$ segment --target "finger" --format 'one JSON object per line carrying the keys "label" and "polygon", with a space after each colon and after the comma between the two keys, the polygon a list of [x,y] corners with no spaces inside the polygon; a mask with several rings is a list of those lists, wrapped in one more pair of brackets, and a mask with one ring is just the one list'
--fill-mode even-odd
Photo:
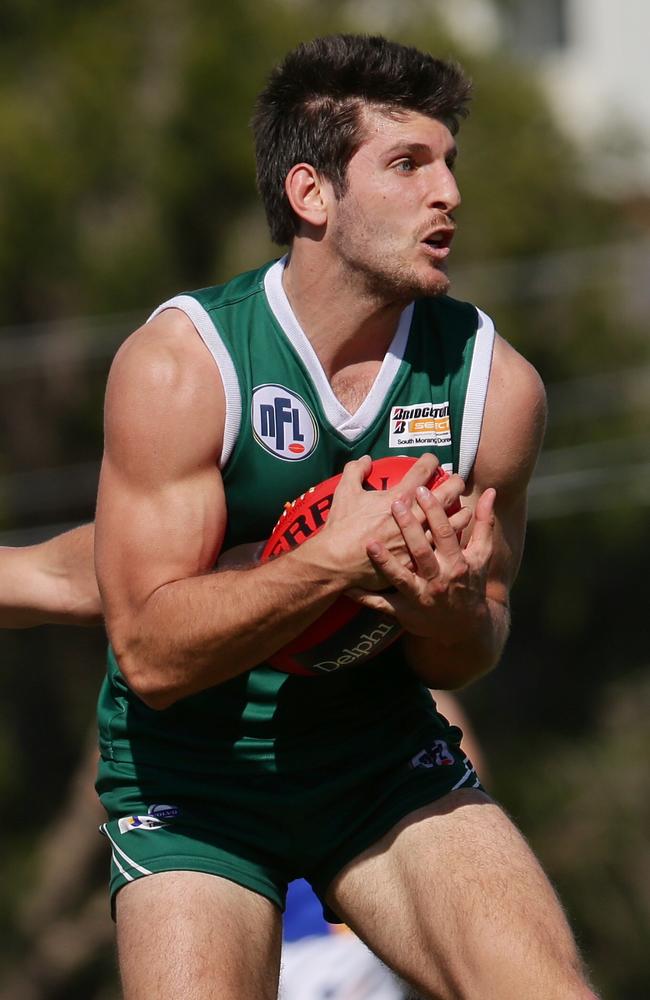
{"label": "finger", "polygon": [[432,477],[440,463],[437,457],[430,453],[423,453],[405,474],[400,482],[389,491],[394,497],[404,499],[406,503],[412,501],[416,488],[427,483]]}
{"label": "finger", "polygon": [[418,504],[425,514],[426,518],[438,556],[447,559],[453,559],[461,553],[460,545],[455,528],[447,516],[443,507],[435,494],[437,491],[432,492],[424,488],[419,488],[416,492],[416,497]]}
{"label": "finger", "polygon": [[415,516],[413,511],[401,500],[395,500],[391,505],[391,511],[395,520],[399,527],[411,557],[415,565],[417,574],[425,580],[430,580],[439,574],[439,567],[431,543],[428,539],[424,529]]}
{"label": "finger", "polygon": [[495,521],[496,521],[494,507],[496,499],[496,492],[492,487],[481,493],[474,510],[474,523],[470,540],[467,548],[478,549],[483,549],[488,556],[492,552]]}
{"label": "finger", "polygon": [[389,597],[379,594],[357,589],[352,589],[345,592],[345,595],[357,603],[371,610],[394,617],[395,610]]}
{"label": "finger", "polygon": [[[382,576],[401,594],[405,596],[411,601],[417,598],[419,591],[419,584],[418,577],[407,567],[394,557],[386,547],[377,542],[370,542],[367,547],[368,556]],[[387,597],[385,592],[381,595],[392,602],[393,598]]]}
{"label": "finger", "polygon": [[482,493],[477,502],[475,510],[475,515],[477,520],[483,523],[488,523],[493,527],[494,521],[494,511],[496,499],[496,490],[493,488],[488,488]]}
{"label": "finger", "polygon": [[459,475],[454,474],[438,485],[434,486],[433,491],[444,508],[447,509],[458,500],[465,490],[465,482]]}
{"label": "finger", "polygon": [[341,474],[341,479],[336,490],[344,489],[355,486],[361,486],[368,475],[372,466],[372,459],[367,454],[358,459],[346,463]]}
{"label": "finger", "polygon": [[473,514],[471,508],[467,507],[462,507],[458,512],[448,517],[449,522],[459,537],[472,520]]}

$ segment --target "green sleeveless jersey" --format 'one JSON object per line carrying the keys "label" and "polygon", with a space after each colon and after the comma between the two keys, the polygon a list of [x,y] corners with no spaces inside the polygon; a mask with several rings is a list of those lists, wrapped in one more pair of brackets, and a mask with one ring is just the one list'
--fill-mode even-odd
{"label": "green sleeveless jersey", "polygon": [[[361,406],[351,415],[334,395],[316,354],[292,311],[282,285],[283,260],[242,275],[224,285],[174,297],[154,312],[179,307],[190,319],[218,365],[227,401],[221,468],[225,488],[228,522],[224,547],[263,540],[270,534],[285,504],[315,484],[341,471],[345,463],[366,454],[373,456],[436,454],[445,469],[469,476],[478,445],[493,349],[494,329],[490,319],[473,306],[444,296],[419,300],[405,309],[375,382]],[[204,772],[279,768],[335,766],[338,752],[345,760],[352,744],[371,754],[391,733],[424,725],[432,712],[429,694],[405,663],[399,642],[358,667],[323,677],[285,675],[263,664],[221,685],[185,699],[160,713],[147,708],[126,686],[112,652],[99,703],[100,743],[104,756],[119,761],[180,767],[179,761]]]}

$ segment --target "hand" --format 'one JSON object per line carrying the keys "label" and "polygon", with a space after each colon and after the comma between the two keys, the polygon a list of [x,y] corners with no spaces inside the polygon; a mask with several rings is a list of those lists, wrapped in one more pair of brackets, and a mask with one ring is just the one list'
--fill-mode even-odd
{"label": "hand", "polygon": [[402,501],[392,501],[392,512],[410,554],[411,566],[406,565],[377,538],[368,544],[368,554],[376,568],[396,591],[389,593],[371,594],[354,591],[349,595],[365,606],[395,616],[405,630],[414,635],[439,639],[442,643],[450,645],[462,640],[470,629],[487,613],[486,586],[493,547],[495,489],[488,489],[478,499],[474,513],[474,523],[471,536],[463,548],[456,534],[470,523],[472,514],[468,507],[449,518],[435,492],[419,488],[416,492],[417,505],[424,516],[421,520]]}
{"label": "hand", "polygon": [[[369,491],[363,488],[363,483],[371,468],[371,459],[367,457],[347,463],[336,491],[326,525],[320,533],[306,544],[312,546],[311,553],[319,546],[318,559],[328,568],[347,579],[349,587],[358,587],[368,590],[378,590],[391,585],[377,564],[370,558],[368,546],[375,542],[402,567],[413,565],[408,539],[394,515],[393,504],[400,503],[422,534],[420,522],[426,520],[426,512],[423,506],[415,501],[416,490],[431,479],[439,463],[433,454],[425,454],[420,457],[397,485],[386,491]],[[442,511],[456,500],[464,490],[464,482],[459,476],[452,476],[436,489],[436,502]]]}

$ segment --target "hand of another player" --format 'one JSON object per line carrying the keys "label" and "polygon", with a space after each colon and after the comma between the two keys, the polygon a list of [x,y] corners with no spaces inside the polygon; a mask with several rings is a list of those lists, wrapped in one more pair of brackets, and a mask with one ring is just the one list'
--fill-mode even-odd
{"label": "hand of another player", "polygon": [[221,551],[217,562],[214,568],[214,572],[221,572],[227,570],[239,570],[250,569],[258,564],[260,554],[264,546],[264,541],[261,542],[245,543]]}
{"label": "hand of another player", "polygon": [[369,558],[394,591],[389,593],[371,594],[354,591],[351,595],[363,605],[395,616],[406,631],[422,637],[441,637],[450,644],[463,638],[463,634],[487,608],[486,587],[493,546],[495,489],[488,489],[479,497],[474,512],[474,523],[470,538],[464,548],[456,535],[471,521],[471,512],[467,507],[449,518],[435,493],[418,488],[416,495],[417,504],[424,516],[420,520],[408,506],[398,501],[392,503],[393,517],[400,530],[411,557],[411,566],[406,566],[379,539],[373,539],[368,548]]}
{"label": "hand of another player", "polygon": [[[401,568],[414,565],[408,537],[399,521],[394,515],[393,506],[395,502],[401,503],[423,536],[426,531],[419,526],[427,517],[425,506],[415,501],[416,490],[431,479],[439,463],[433,454],[424,454],[415,463],[397,485],[386,491],[364,489],[363,483],[371,468],[371,460],[367,457],[347,463],[336,491],[327,522],[318,539],[321,546],[326,546],[327,565],[332,565],[348,579],[350,587],[360,587],[366,590],[377,590],[390,586],[391,582],[376,561],[370,558],[368,544],[375,541],[395,565]],[[464,482],[459,476],[451,476],[436,489],[436,503],[441,511],[450,506],[464,490]]]}

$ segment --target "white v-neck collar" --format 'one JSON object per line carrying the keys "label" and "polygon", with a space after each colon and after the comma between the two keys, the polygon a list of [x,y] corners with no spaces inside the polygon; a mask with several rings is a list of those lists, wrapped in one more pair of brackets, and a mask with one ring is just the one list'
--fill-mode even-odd
{"label": "white v-neck collar", "polygon": [[402,312],[395,334],[385,356],[380,369],[366,398],[354,414],[350,414],[335,395],[318,358],[307,336],[296,318],[282,284],[282,276],[286,260],[286,256],[268,268],[264,280],[265,292],[272,312],[308,371],[319,397],[323,411],[328,421],[337,432],[350,441],[356,440],[370,427],[381,410],[404,356],[414,308],[412,303]]}

